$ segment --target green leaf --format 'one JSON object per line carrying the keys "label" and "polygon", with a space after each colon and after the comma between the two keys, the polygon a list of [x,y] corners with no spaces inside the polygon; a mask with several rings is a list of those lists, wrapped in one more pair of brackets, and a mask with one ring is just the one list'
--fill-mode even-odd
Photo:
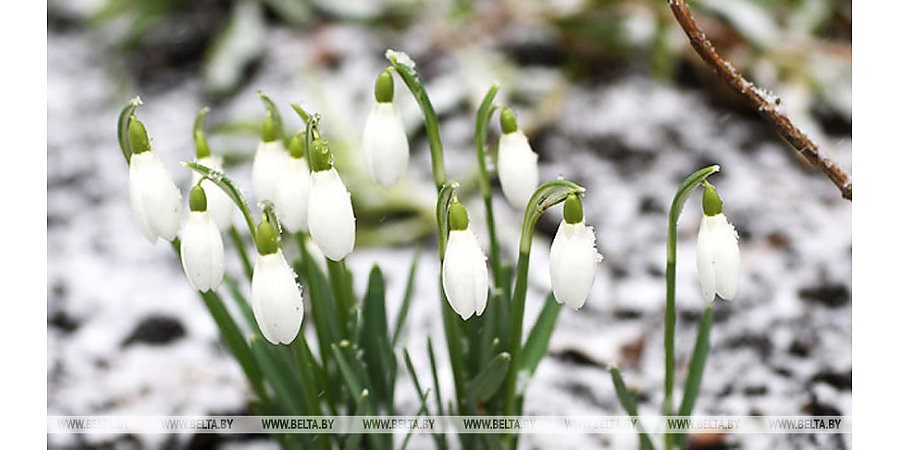
{"label": "green leaf", "polygon": [[358,406],[364,387],[364,381],[361,377],[365,375],[363,367],[359,362],[354,355],[347,355],[353,351],[348,341],[342,341],[340,347],[335,344],[331,344],[332,354],[338,366],[339,371],[350,391],[351,396]]}
{"label": "green leaf", "polygon": [[[427,391],[423,392],[418,376],[409,356],[408,350],[404,347],[404,360],[421,403],[420,409],[424,410],[428,415],[432,415],[427,405]],[[442,450],[447,450],[447,445],[445,434],[432,433],[433,438],[437,447]],[[443,416],[443,410],[439,396],[439,387],[435,386],[435,391],[438,397],[437,403],[439,408],[439,415]],[[431,350],[430,337],[429,340],[429,354],[434,355]],[[437,379],[436,371],[433,371],[435,383]],[[432,368],[434,368],[433,361],[432,357]]]}
{"label": "green leaf", "polygon": [[225,173],[191,161],[186,161],[181,163],[190,168],[211,181],[221,188],[232,200],[237,206],[244,218],[255,244],[255,235],[256,225],[251,211],[239,188],[236,185]]}
{"label": "green leaf", "polygon": [[[360,416],[364,416],[369,415],[369,410],[370,396],[368,390],[363,390],[358,397],[355,415]],[[366,435],[362,433],[354,433],[348,435],[347,439],[344,446],[344,450],[356,450],[360,448],[361,439]]]}
{"label": "green leaf", "polygon": [[305,274],[315,329],[319,346],[320,355],[323,360],[323,365],[327,367],[330,353],[329,346],[333,343],[339,342],[340,330],[334,305],[334,301],[326,277],[319,266],[306,249],[305,242],[305,235],[297,232],[296,236],[301,260],[300,270]]}
{"label": "green leaf", "polygon": [[507,352],[502,352],[495,357],[483,370],[467,383],[466,388],[466,396],[471,406],[476,406],[482,400],[488,400],[499,388],[503,382],[509,367],[510,360],[510,356]]}
{"label": "green leaf", "polygon": [[444,416],[444,409],[441,397],[441,391],[439,377],[437,369],[436,360],[431,338],[428,336],[427,342],[427,346],[430,366],[438,411],[440,416]]}
{"label": "green leaf", "polygon": [[120,112],[117,123],[117,136],[120,149],[127,164],[130,164],[130,158],[132,153],[128,135],[128,128],[131,117],[137,107],[142,104],[140,97],[135,97],[127,103]]}
{"label": "green leaf", "polygon": [[543,307],[523,347],[520,362],[520,370],[525,370],[533,375],[541,360],[546,353],[559,314],[563,306],[556,301],[552,293],[547,296]]}
{"label": "green leaf", "polygon": [[387,321],[385,307],[385,285],[383,275],[379,267],[375,264],[370,271],[368,285],[363,305],[363,309],[357,341],[358,345],[363,349],[363,356],[369,371],[369,377],[374,383],[372,387],[374,400],[386,407],[392,407],[392,387],[392,368],[385,357],[392,351],[386,345],[388,337],[387,332]]}
{"label": "green leaf", "polygon": [[610,373],[616,392],[618,400],[628,414],[637,421],[637,428],[639,432],[639,441],[642,450],[652,450],[655,448],[639,419],[636,400],[631,392],[627,388],[618,368],[614,366],[610,368]]}
{"label": "green leaf", "polygon": [[[710,335],[714,317],[712,303],[705,309],[700,321],[694,349],[690,362],[687,378],[685,381],[684,392],[679,412],[679,416],[690,417],[700,392],[702,378],[709,350]],[[688,434],[678,434],[675,436],[676,446],[681,446],[686,438]]]}
{"label": "green leaf", "polygon": [[289,376],[289,369],[271,355],[265,347],[270,344],[253,335],[250,340],[250,348],[256,362],[262,370],[266,377],[266,381],[272,386],[275,396],[273,399],[276,404],[284,407],[284,413],[295,415],[304,415],[305,411],[302,405],[303,399],[302,394],[296,386],[296,383],[292,383]]}
{"label": "green leaf", "polygon": [[392,335],[391,348],[396,347],[397,341],[400,335],[406,320],[411,303],[415,290],[415,280],[416,272],[421,252],[417,249],[409,270],[406,281],[404,293],[400,308],[398,311]]}

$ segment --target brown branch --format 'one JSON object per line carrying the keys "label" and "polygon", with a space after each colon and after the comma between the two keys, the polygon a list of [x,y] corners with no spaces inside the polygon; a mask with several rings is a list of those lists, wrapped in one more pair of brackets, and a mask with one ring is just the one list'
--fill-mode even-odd
{"label": "brown branch", "polygon": [[819,168],[839,189],[844,198],[852,201],[852,182],[849,176],[829,159],[810,138],[797,128],[789,118],[780,112],[779,107],[780,102],[774,95],[762,90],[747,80],[727,61],[720,56],[704,33],[697,25],[684,0],[669,0],[670,9],[689,39],[692,46],[706,64],[713,68],[718,75],[734,90],[753,104],[762,116],[772,124],[780,135],[810,163]]}

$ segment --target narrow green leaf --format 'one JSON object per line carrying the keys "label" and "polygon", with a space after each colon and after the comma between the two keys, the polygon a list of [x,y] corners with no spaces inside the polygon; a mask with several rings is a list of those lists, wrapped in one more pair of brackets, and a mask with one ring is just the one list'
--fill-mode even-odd
{"label": "narrow green leaf", "polygon": [[442,417],[444,414],[444,409],[441,394],[440,382],[437,368],[435,355],[431,338],[428,336],[427,342],[427,346],[430,366],[434,388],[438,412]]}
{"label": "narrow green leaf", "polygon": [[349,389],[354,402],[358,405],[363,391],[363,383],[358,375],[362,375],[363,370],[355,364],[351,365],[355,358],[349,359],[346,354],[350,350],[349,342],[343,340],[341,348],[335,344],[331,344],[332,354],[338,366],[339,371],[344,379],[346,384]]}
{"label": "narrow green leaf", "polygon": [[478,374],[466,385],[466,395],[471,405],[476,406],[480,401],[489,399],[499,388],[502,384],[508,370],[510,361],[510,355],[505,352],[499,354]]}
{"label": "narrow green leaf", "polygon": [[347,339],[353,338],[350,333],[351,328],[351,311],[353,308],[353,300],[348,297],[345,285],[347,282],[345,275],[345,268],[342,262],[327,259],[326,263],[329,275],[330,284],[336,307],[337,317],[339,322],[340,338]]}
{"label": "narrow green leaf", "polygon": [[[428,408],[427,407],[427,398],[430,393],[430,390],[426,390],[424,395],[420,395],[421,403],[420,407],[417,411],[415,417],[417,418],[424,414]],[[400,450],[404,450],[406,449],[411,438],[413,434],[412,431],[408,432],[403,441]]]}
{"label": "narrow green leaf", "polygon": [[[429,415],[431,415],[430,409],[427,405],[427,391],[423,392],[418,376],[409,356],[408,350],[404,347],[404,360],[407,368],[419,397],[421,404],[421,408]],[[444,434],[432,433],[436,446],[442,450],[446,450],[447,448],[446,436]],[[441,401],[438,398],[437,402],[439,409],[439,415],[443,416],[443,409],[441,405]],[[437,380],[437,376],[435,371],[433,371],[434,379]],[[437,386],[434,391],[437,393],[439,388]],[[429,337],[429,351],[431,347]],[[432,369],[434,367],[432,357]],[[433,354],[431,350],[429,354]]]}
{"label": "narrow green leaf", "polygon": [[328,282],[320,267],[306,249],[305,242],[305,237],[301,232],[296,235],[301,261],[300,271],[305,274],[315,329],[318,340],[320,356],[323,360],[323,366],[327,367],[330,353],[329,346],[333,343],[339,342],[340,330],[332,294],[328,286]]}
{"label": "narrow green leaf", "polygon": [[235,357],[246,375],[257,396],[264,402],[269,402],[269,397],[263,383],[263,376],[255,362],[249,346],[240,329],[233,319],[216,293],[212,291],[200,293],[200,295],[217,325],[226,346]]}
{"label": "narrow green leaf", "polygon": [[627,388],[618,368],[614,366],[610,368],[610,373],[616,392],[618,400],[627,413],[636,421],[639,434],[639,441],[642,450],[654,450],[654,446],[640,421],[638,414],[636,401],[633,395]]}
{"label": "narrow green leaf", "polygon": [[541,360],[546,353],[559,314],[563,306],[556,301],[551,292],[546,298],[544,305],[523,347],[520,363],[520,370],[525,370],[532,374],[534,373]]}
{"label": "narrow green leaf", "polygon": [[284,408],[285,413],[293,415],[305,415],[305,408],[301,405],[304,400],[295,383],[291,383],[287,368],[264,347],[270,344],[253,335],[250,340],[250,348],[256,362],[265,374],[268,382],[272,387],[275,394],[276,403]]}
{"label": "narrow green leaf", "polygon": [[369,370],[369,378],[373,380],[372,393],[376,403],[386,407],[393,406],[388,403],[390,395],[390,369],[384,357],[385,352],[391,352],[383,346],[387,339],[387,321],[385,307],[385,285],[383,275],[379,267],[375,264],[370,271],[368,285],[364,301],[359,331],[356,341],[363,351],[363,356]]}
{"label": "narrow green leaf", "polygon": [[398,311],[392,335],[391,346],[392,348],[396,347],[397,342],[401,333],[406,320],[411,303],[415,290],[415,278],[418,264],[421,253],[417,248],[407,276],[404,293],[400,308]]}
{"label": "narrow green leaf", "polygon": [[[693,409],[700,392],[702,378],[709,350],[710,335],[714,317],[712,303],[705,309],[700,321],[694,349],[690,362],[687,378],[685,381],[684,392],[679,412],[680,416],[688,417],[692,415]],[[676,446],[681,447],[688,434],[678,434],[675,436]]]}
{"label": "narrow green leaf", "polygon": [[[369,411],[370,395],[368,390],[362,390],[356,402],[357,406],[355,412],[355,416],[364,416],[369,415]],[[360,433],[354,433],[348,435],[347,439],[343,448],[346,450],[358,450],[363,437],[366,434]]]}

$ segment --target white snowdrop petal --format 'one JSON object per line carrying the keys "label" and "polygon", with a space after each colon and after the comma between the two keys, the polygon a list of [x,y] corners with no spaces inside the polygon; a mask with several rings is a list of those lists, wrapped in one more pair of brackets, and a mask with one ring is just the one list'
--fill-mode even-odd
{"label": "white snowdrop petal", "polygon": [[153,242],[157,236],[170,241],[176,237],[180,223],[182,209],[180,192],[168,172],[152,150],[132,155],[131,161],[129,186],[133,209],[144,234]]}
{"label": "white snowdrop petal", "polygon": [[[200,185],[204,189],[207,199],[207,209],[211,217],[220,230],[225,230],[229,228],[233,222],[234,212],[236,208],[230,197],[217,185],[209,179],[205,179]],[[222,171],[222,165],[218,158],[212,156],[199,158],[195,162],[219,171]],[[193,171],[192,186],[200,179],[200,174],[195,171]]]}
{"label": "white snowdrop petal", "polygon": [[721,298],[725,300],[731,300],[735,296],[737,289],[740,270],[740,259],[737,234],[732,224],[728,223],[723,214],[721,221],[716,224],[716,244],[714,256],[716,275],[716,290]]}
{"label": "white snowdrop petal", "polygon": [[142,177],[143,173],[141,169],[144,159],[143,157],[138,157],[142,154],[137,154],[132,156],[129,168],[129,193],[131,209],[135,220],[141,232],[151,243],[156,241],[157,237],[151,228],[146,216],[143,201],[143,181]]}
{"label": "white snowdrop petal", "polygon": [[285,160],[288,156],[281,142],[277,140],[270,142],[260,142],[258,146],[254,157],[251,176],[252,185],[255,197],[259,200],[273,200],[281,172],[283,169]]}
{"label": "white snowdrop petal", "polygon": [[550,253],[551,287],[558,302],[566,304],[575,309],[581,309],[590,294],[595,277],[598,263],[602,260],[602,256],[597,252],[595,245],[595,237],[593,228],[586,227],[584,223],[570,224],[562,221],[552,244]]}
{"label": "white snowdrop petal", "polygon": [[326,171],[312,172],[311,177],[311,183],[308,208],[308,225],[311,236],[326,257],[334,261],[338,261],[344,258],[353,250],[355,242],[355,218],[349,193],[336,170],[333,168]]}
{"label": "white snowdrop petal", "polygon": [[224,272],[224,248],[220,232],[207,212],[191,212],[182,232],[181,241],[181,254],[182,266],[189,281],[194,288],[202,292],[216,289],[221,283]]}
{"label": "white snowdrop petal", "polygon": [[281,224],[291,232],[308,231],[308,203],[310,187],[310,175],[308,165],[305,159],[288,158],[285,167],[278,184],[275,197],[275,204]]}
{"label": "white snowdrop petal", "polygon": [[366,172],[371,180],[380,184],[385,187],[389,187],[396,183],[407,169],[409,157],[409,146],[401,118],[396,112],[392,103],[376,103],[370,113],[366,122],[363,135],[363,149]]}
{"label": "white snowdrop petal", "polygon": [[532,149],[524,133],[519,129],[512,133],[502,135],[499,142],[497,168],[502,191],[510,204],[519,209],[525,209],[534,191],[537,187],[539,179],[537,155]]}
{"label": "white snowdrop petal", "polygon": [[465,230],[452,230],[449,235],[442,271],[442,284],[449,303],[455,312],[465,320],[477,313],[479,315],[483,312],[487,302],[488,286],[486,258],[470,228]]}
{"label": "white snowdrop petal", "polygon": [[298,334],[303,317],[303,307],[300,287],[296,284],[294,274],[284,258],[280,248],[276,253],[265,255],[257,255],[251,287],[253,311],[259,326],[265,338],[274,344],[290,344]]}
{"label": "white snowdrop petal", "polygon": [[715,246],[713,224],[709,216],[704,215],[701,221],[697,241],[696,255],[698,276],[704,298],[709,302],[714,301],[716,292]]}

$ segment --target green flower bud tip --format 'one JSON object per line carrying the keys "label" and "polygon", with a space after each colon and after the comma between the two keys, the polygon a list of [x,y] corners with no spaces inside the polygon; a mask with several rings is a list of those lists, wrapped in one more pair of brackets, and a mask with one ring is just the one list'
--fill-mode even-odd
{"label": "green flower bud tip", "polygon": [[271,142],[277,140],[277,131],[275,126],[275,122],[270,112],[267,116],[262,125],[261,134],[261,138],[263,142]]}
{"label": "green flower bud tip", "polygon": [[207,198],[204,190],[199,184],[194,186],[190,192],[189,197],[189,202],[190,210],[194,212],[202,212],[207,210]]}
{"label": "green flower bud tip", "polygon": [[502,132],[505,134],[509,134],[515,132],[518,128],[516,118],[510,109],[504,107],[501,113],[500,119]]}
{"label": "green flower bud tip", "polygon": [[469,221],[467,212],[465,208],[461,203],[454,201],[449,208],[449,221],[451,230],[464,230],[468,228]]}
{"label": "green flower bud tip", "polygon": [[204,133],[200,130],[196,130],[194,138],[195,144],[195,152],[198,159],[207,157],[211,156],[211,154],[207,140]]}
{"label": "green flower bud tip", "polygon": [[151,150],[148,134],[143,124],[133,115],[132,115],[129,122],[128,135],[132,153],[136,154]]}
{"label": "green flower bud tip", "polygon": [[266,255],[274,253],[278,250],[278,245],[276,233],[274,228],[270,222],[264,219],[259,224],[257,227],[256,238],[256,246],[260,255]]}
{"label": "green flower bud tip", "polygon": [[289,152],[290,156],[296,159],[304,158],[305,152],[306,135],[305,131],[301,131],[293,136],[289,144]]}
{"label": "green flower bud tip", "polygon": [[575,224],[583,222],[583,207],[579,196],[574,193],[570,193],[566,199],[564,205],[564,220],[570,224]]}
{"label": "green flower bud tip", "polygon": [[394,95],[394,82],[391,73],[387,70],[385,70],[377,77],[375,85],[375,97],[377,102],[382,103],[391,103]]}
{"label": "green flower bud tip", "polygon": [[321,139],[316,139],[312,142],[310,156],[311,160],[310,163],[313,171],[317,172],[329,170],[333,167],[332,155],[327,143],[327,142]]}
{"label": "green flower bud tip", "polygon": [[713,216],[722,213],[722,202],[714,186],[705,181],[705,188],[702,200],[702,205],[705,216]]}

